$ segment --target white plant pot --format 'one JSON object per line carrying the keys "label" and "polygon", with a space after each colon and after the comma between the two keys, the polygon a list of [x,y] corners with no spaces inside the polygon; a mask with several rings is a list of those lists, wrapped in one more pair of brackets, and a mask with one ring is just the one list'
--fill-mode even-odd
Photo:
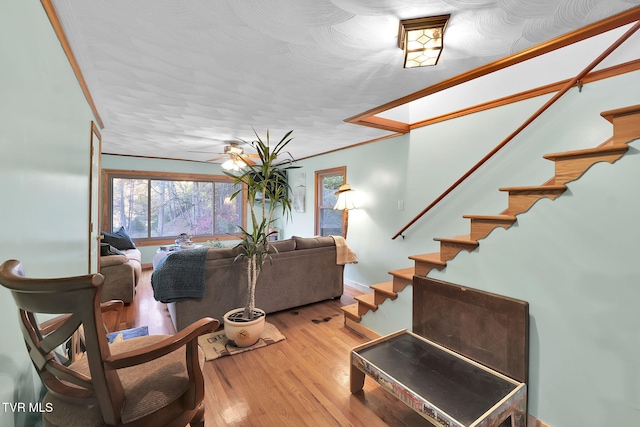
{"label": "white plant pot", "polygon": [[225,334],[227,338],[235,343],[239,347],[248,347],[257,343],[264,329],[266,317],[266,313],[260,309],[254,309],[254,313],[259,314],[259,316],[249,321],[239,321],[233,320],[234,314],[243,312],[245,308],[239,308],[227,312],[223,317]]}

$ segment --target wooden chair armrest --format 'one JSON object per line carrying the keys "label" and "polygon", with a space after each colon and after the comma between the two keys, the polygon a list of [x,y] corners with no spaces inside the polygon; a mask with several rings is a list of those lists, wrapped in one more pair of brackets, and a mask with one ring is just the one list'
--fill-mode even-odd
{"label": "wooden chair armrest", "polygon": [[163,356],[197,339],[199,335],[215,331],[219,325],[219,321],[211,318],[204,318],[195,322],[188,327],[172,336],[155,344],[127,352],[112,355],[104,361],[106,369],[120,369],[148,362]]}
{"label": "wooden chair armrest", "polygon": [[112,300],[101,303],[101,312],[103,313],[111,311],[117,311],[123,308],[125,303],[121,300]]}

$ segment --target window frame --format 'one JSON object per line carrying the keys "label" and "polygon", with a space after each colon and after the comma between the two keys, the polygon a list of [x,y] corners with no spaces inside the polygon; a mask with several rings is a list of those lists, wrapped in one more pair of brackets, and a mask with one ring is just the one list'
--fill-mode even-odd
{"label": "window frame", "polygon": [[[233,178],[225,175],[180,173],[107,169],[103,169],[101,186],[102,190],[102,198],[101,229],[107,231],[112,231],[113,217],[113,178],[134,179],[140,179],[172,181],[194,181],[214,183],[218,182],[233,183]],[[143,246],[150,246],[167,244],[171,244],[175,242],[175,236],[164,236],[166,237],[133,238],[136,245]],[[203,242],[209,240],[235,240],[240,238],[240,235],[228,234],[196,235],[191,240],[198,242]],[[247,223],[247,195],[246,186],[243,185],[242,198],[241,202],[242,210],[241,216],[242,222],[239,226],[246,229]]]}
{"label": "window frame", "polygon": [[[347,166],[340,166],[337,167],[315,171],[315,191],[314,208],[315,234],[319,236],[321,232],[320,226],[321,210],[330,208],[333,209],[333,206],[320,206],[321,198],[321,186],[323,178],[328,177],[342,175],[343,177],[343,183],[347,183]],[[342,211],[341,231],[341,235],[345,237],[346,219],[347,211]]]}

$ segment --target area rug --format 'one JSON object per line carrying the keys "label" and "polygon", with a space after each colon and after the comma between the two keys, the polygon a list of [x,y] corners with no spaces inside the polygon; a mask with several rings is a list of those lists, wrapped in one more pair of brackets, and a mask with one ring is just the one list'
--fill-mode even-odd
{"label": "area rug", "polygon": [[279,330],[272,324],[266,322],[264,330],[258,342],[252,346],[243,348],[238,347],[227,339],[223,330],[208,334],[203,335],[198,338],[198,342],[204,353],[206,361],[214,360],[221,357],[230,356],[244,352],[253,350],[267,346],[276,343],[285,339],[285,336],[281,334]]}
{"label": "area rug", "polygon": [[149,335],[147,326],[140,327],[124,330],[114,332],[107,334],[108,342],[111,343],[119,341],[137,337],[145,336]]}

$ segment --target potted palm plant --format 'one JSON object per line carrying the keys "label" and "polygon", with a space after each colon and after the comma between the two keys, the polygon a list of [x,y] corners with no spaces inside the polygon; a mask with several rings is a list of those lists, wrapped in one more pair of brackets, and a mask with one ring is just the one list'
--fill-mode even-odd
{"label": "potted palm plant", "polygon": [[[247,265],[247,302],[245,307],[232,310],[224,315],[225,333],[228,339],[234,341],[237,346],[246,347],[254,344],[258,341],[263,330],[266,316],[264,311],[255,307],[255,290],[257,281],[265,263],[270,260],[276,250],[270,242],[270,237],[277,232],[272,230],[274,223],[277,219],[276,212],[281,211],[282,215],[289,217],[291,210],[291,204],[287,194],[286,170],[292,167],[293,157],[284,149],[292,139],[290,131],[276,144],[272,147],[268,130],[264,139],[254,131],[257,139],[249,143],[258,153],[257,161],[249,163],[241,157],[246,166],[237,172],[225,172],[225,174],[233,178],[236,185],[240,184],[246,189],[250,215],[250,223],[247,229],[240,227],[241,242],[235,247],[241,251],[235,260],[244,260]],[[232,199],[242,193],[243,189],[239,189],[232,195]]]}

